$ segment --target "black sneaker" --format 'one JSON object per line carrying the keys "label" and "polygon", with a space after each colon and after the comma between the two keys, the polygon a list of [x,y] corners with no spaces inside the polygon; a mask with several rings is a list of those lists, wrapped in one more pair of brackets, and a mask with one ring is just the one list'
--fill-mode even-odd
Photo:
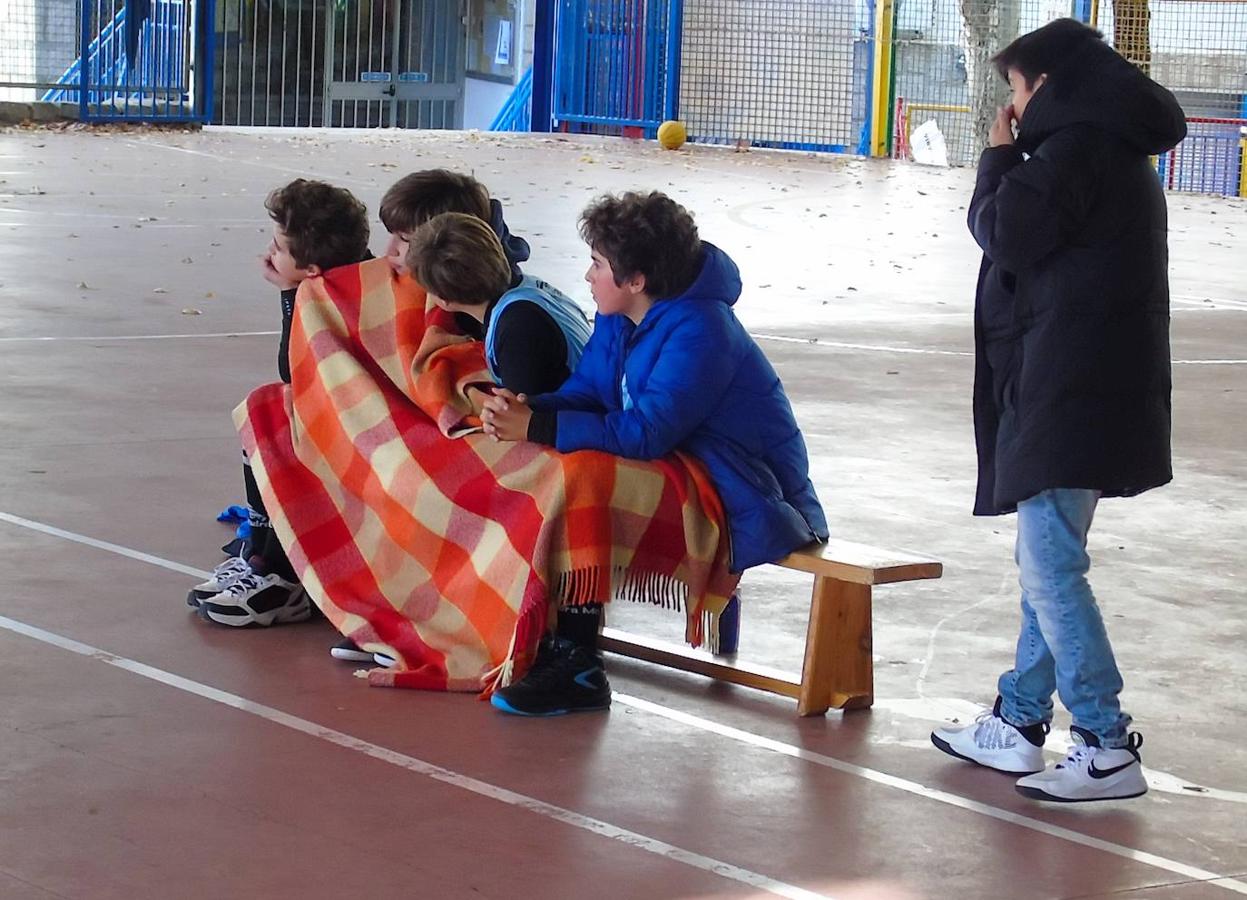
{"label": "black sneaker", "polygon": [[608,709],[611,701],[611,692],[600,655],[571,641],[548,635],[542,640],[535,662],[527,674],[517,682],[494,693],[490,704],[503,712],[526,716],[552,716],[575,712]]}
{"label": "black sneaker", "polygon": [[314,606],[306,593],[299,585],[272,574],[262,575],[250,570],[220,592],[201,600],[196,612],[206,621],[233,627],[268,627],[273,625],[306,621],[311,617]]}
{"label": "black sneaker", "polygon": [[374,662],[374,656],[373,652],[362,650],[351,638],[344,638],[331,648],[331,656],[335,659],[353,662]]}

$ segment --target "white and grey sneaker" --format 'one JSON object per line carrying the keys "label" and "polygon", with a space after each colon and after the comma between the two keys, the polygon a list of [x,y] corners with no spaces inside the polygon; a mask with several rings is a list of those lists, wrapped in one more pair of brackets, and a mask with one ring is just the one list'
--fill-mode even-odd
{"label": "white and grey sneaker", "polygon": [[312,605],[309,597],[301,587],[274,574],[261,575],[249,570],[222,591],[202,600],[197,609],[199,615],[207,621],[234,627],[266,627],[278,624],[306,621],[312,614]]}
{"label": "white and grey sneaker", "polygon": [[1073,745],[1066,759],[1052,768],[1020,779],[1016,786],[1017,792],[1031,799],[1060,802],[1082,802],[1132,798],[1143,795],[1148,790],[1138,751],[1142,744],[1142,736],[1136,732],[1129,735],[1128,744],[1125,748],[1103,748],[1095,735],[1077,726],[1070,728]]}
{"label": "white and grey sneaker", "polygon": [[192,587],[187,596],[187,605],[196,609],[203,600],[224,590],[244,574],[251,571],[249,563],[245,558],[231,557],[216,566],[210,578]]}
{"label": "white and grey sneaker", "polygon": [[931,733],[931,742],[939,749],[952,756],[1012,775],[1024,775],[1043,771],[1045,766],[1042,750],[1043,739],[1048,729],[1047,724],[1038,724],[1019,729],[1002,718],[1000,714],[1001,701],[998,697],[993,709],[980,714],[973,724],[965,726],[948,726],[937,729]]}

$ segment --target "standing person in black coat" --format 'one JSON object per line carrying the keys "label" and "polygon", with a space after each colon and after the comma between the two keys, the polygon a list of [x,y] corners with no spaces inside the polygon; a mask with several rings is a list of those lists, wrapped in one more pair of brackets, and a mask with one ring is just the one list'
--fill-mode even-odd
{"label": "standing person in black coat", "polygon": [[[975,515],[1018,513],[1016,560],[1020,571],[1022,623],[1013,669],[1000,677],[995,707],[970,726],[935,730],[932,743],[949,754],[1022,777],[1016,787],[1025,796],[1043,800],[1080,801],[1134,797],[1147,791],[1138,750],[1142,741],[1118,703],[1122,682],[1096,601],[1088,584],[1087,535],[1099,498],[1130,496],[1171,481],[1167,203],[1149,156],[1171,150],[1186,134],[1185,116],[1173,96],[1105,45],[1098,31],[1064,18],[1019,38],[993,60],[1012,88],[1012,105],[1000,110],[980,161],[968,226],[984,252],[976,295],[974,416],[979,468]],[[1073,749],[1064,761],[1046,772],[1041,749],[1052,718],[1054,690],[1073,717]]]}

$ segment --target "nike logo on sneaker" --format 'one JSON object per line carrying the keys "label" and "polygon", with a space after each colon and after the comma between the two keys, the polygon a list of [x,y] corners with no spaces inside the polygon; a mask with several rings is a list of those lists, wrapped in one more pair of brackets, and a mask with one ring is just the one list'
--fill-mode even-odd
{"label": "nike logo on sneaker", "polygon": [[1123,764],[1106,769],[1098,769],[1092,760],[1088,767],[1088,773],[1091,778],[1096,779],[1104,779],[1127,769],[1136,764],[1137,760],[1132,760]]}
{"label": "nike logo on sneaker", "polygon": [[577,684],[589,690],[595,690],[599,689],[600,685],[593,682],[594,677],[603,670],[595,667],[584,671],[575,676],[573,680]]}

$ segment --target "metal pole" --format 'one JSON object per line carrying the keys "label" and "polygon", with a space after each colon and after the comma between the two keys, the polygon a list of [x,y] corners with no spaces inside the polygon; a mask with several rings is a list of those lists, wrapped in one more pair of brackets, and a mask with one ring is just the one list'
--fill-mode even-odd
{"label": "metal pole", "polygon": [[91,13],[88,2],[84,0],[80,5],[80,54],[79,77],[79,116],[81,121],[86,121],[88,117],[88,110],[87,93],[89,82],[89,54],[91,23]]}
{"label": "metal pole", "polygon": [[664,100],[664,119],[675,120],[679,117],[680,84],[682,61],[683,0],[670,0],[668,11],[667,33],[666,88]]}
{"label": "metal pole", "polygon": [[553,123],[552,110],[554,80],[556,0],[535,0],[534,20],[535,26],[534,36],[531,127],[534,132],[551,132]]}
{"label": "metal pole", "polygon": [[873,89],[871,120],[871,155],[877,157],[887,157],[890,152],[891,87],[894,49],[893,42],[893,27],[894,13],[893,0],[877,0],[876,8],[874,60],[872,83]]}
{"label": "metal pole", "polygon": [[215,59],[216,55],[215,0],[199,0],[198,10],[201,14],[200,25],[200,36],[197,43],[199,50],[196,66],[196,82],[201,88],[199,104],[199,118],[205,123],[209,123],[213,120],[215,112]]}

